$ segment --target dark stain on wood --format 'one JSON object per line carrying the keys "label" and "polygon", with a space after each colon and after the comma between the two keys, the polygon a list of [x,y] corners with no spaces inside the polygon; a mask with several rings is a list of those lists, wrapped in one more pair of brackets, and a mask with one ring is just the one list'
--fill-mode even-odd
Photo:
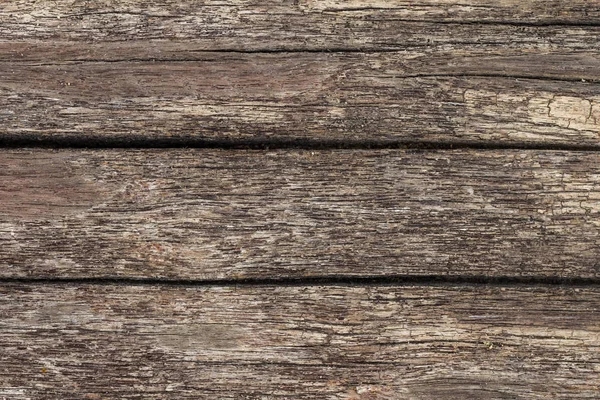
{"label": "dark stain on wood", "polygon": [[77,171],[77,160],[71,157],[67,158],[64,153],[48,151],[42,153],[26,151],[18,153],[2,151],[0,155],[0,218],[17,223],[34,220],[47,220],[76,215],[85,211],[100,203],[106,197],[109,191],[81,173]]}

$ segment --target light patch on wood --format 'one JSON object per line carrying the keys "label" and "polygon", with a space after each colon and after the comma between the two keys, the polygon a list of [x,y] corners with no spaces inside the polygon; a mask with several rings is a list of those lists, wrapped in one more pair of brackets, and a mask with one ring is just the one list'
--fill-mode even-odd
{"label": "light patch on wood", "polygon": [[422,0],[418,1],[396,0],[301,0],[300,5],[303,9],[324,11],[343,10],[368,11],[372,9],[392,10],[405,9],[408,11],[412,8],[429,7],[440,9],[444,7],[451,7],[454,9],[475,9],[484,7],[491,8],[509,8],[517,6],[523,10],[529,10],[536,7],[534,2],[510,0],[478,0],[467,2],[463,2],[455,0]]}
{"label": "light patch on wood", "polygon": [[499,91],[468,89],[463,92],[462,97],[465,107],[465,114],[461,117],[462,125],[459,129],[460,134],[470,136],[477,135],[483,139],[506,139],[528,141],[554,141],[568,136],[577,142],[596,140],[600,134],[600,97],[579,97],[558,95],[546,92],[524,91],[520,93],[504,93]]}
{"label": "light patch on wood", "polygon": [[12,399],[30,399],[31,397],[27,395],[27,391],[23,388],[9,387],[3,387],[5,388],[0,388],[0,399]]}
{"label": "light patch on wood", "polygon": [[596,136],[600,135],[600,129],[599,125],[600,117],[600,97],[588,98],[583,98],[571,96],[559,96],[547,94],[545,97],[537,97],[529,100],[529,114],[533,122],[540,124],[551,124],[570,129],[580,131],[590,131],[594,132]]}
{"label": "light patch on wood", "polygon": [[33,314],[30,321],[35,325],[39,324],[46,325],[84,325],[93,320],[96,316],[92,311],[89,305],[85,304],[63,303],[59,303],[52,301],[43,306]]}
{"label": "light patch on wood", "polygon": [[397,398],[397,393],[392,392],[390,389],[384,386],[374,385],[362,385],[354,388],[349,389],[348,394],[347,400],[383,400],[387,399],[391,400]]}
{"label": "light patch on wood", "polygon": [[191,352],[198,351],[225,349],[230,349],[238,347],[242,338],[242,332],[235,326],[224,324],[184,324],[165,327],[156,337],[160,346],[165,347],[171,350]]}

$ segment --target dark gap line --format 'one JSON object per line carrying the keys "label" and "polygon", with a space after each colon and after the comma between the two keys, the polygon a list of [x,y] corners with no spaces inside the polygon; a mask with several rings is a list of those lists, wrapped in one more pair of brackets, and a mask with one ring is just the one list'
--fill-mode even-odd
{"label": "dark gap line", "polygon": [[370,276],[335,275],[316,277],[251,278],[233,279],[191,279],[145,278],[101,277],[92,278],[38,277],[34,278],[16,277],[8,277],[0,278],[0,284],[75,285],[81,284],[107,286],[111,285],[122,286],[157,286],[209,287],[228,286],[261,287],[270,286],[294,287],[325,286],[410,286],[414,285],[425,286],[493,286],[504,287],[537,286],[600,287],[600,278],[537,276],[516,277],[506,276],[476,276],[404,275]]}
{"label": "dark gap line", "polygon": [[[402,53],[408,50],[424,48],[436,47],[435,43],[433,44],[404,44],[401,46],[389,45],[385,45],[380,48],[363,48],[349,47],[327,48],[296,48],[292,47],[282,48],[271,48],[237,49],[233,48],[211,49],[192,49],[183,51],[184,56],[180,57],[161,58],[155,57],[142,57],[122,59],[110,59],[96,58],[66,59],[53,61],[49,61],[30,59],[14,59],[8,60],[4,59],[0,59],[0,64],[23,64],[31,66],[58,66],[65,65],[69,63],[75,64],[96,63],[131,63],[140,62],[173,63],[209,62],[217,60],[199,56],[196,57],[188,55],[195,53],[199,55],[206,54],[206,56],[213,54],[224,55],[233,54],[287,54],[291,55],[300,54],[355,54]],[[457,45],[467,45],[484,44],[480,42],[467,42],[463,43],[451,43]],[[441,43],[437,45],[444,45],[448,43]]]}
{"label": "dark gap line", "polygon": [[[18,65],[23,64],[30,66],[59,66],[68,64],[119,63],[153,62],[154,63],[177,63],[210,62],[219,60],[208,58],[210,54],[226,55],[229,54],[290,54],[290,55],[307,53],[342,54],[346,53],[350,54],[361,53],[369,54],[386,53],[400,53],[409,49],[425,47],[433,47],[426,45],[404,45],[401,47],[387,46],[380,49],[363,48],[277,48],[269,49],[265,48],[247,49],[248,50],[231,48],[215,49],[193,49],[182,51],[184,55],[180,57],[161,58],[157,57],[141,57],[121,59],[87,58],[75,59],[64,59],[53,61],[29,59],[14,59],[8,60],[4,59],[0,59],[0,64],[14,64]],[[194,57],[189,54],[199,54]],[[200,57],[204,53],[207,57]]]}
{"label": "dark gap line", "polygon": [[48,137],[12,135],[0,137],[0,148],[11,149],[26,148],[63,149],[212,149],[237,150],[344,150],[384,150],[388,149],[429,150],[473,149],[488,150],[537,150],[560,151],[580,151],[595,152],[600,150],[600,144],[533,143],[525,142],[515,142],[451,141],[391,140],[351,140],[333,139],[327,140],[303,138],[287,138],[267,139],[263,138],[247,139],[212,139],[189,137],[152,138],[135,136],[103,137]]}
{"label": "dark gap line", "polygon": [[[488,26],[493,25],[515,27],[555,27],[559,28],[564,27],[600,27],[600,21],[567,21],[563,20],[549,21],[529,21],[509,20],[505,21],[491,20],[480,20],[482,21],[473,20],[471,21],[460,21],[457,25],[486,25]],[[432,21],[432,23],[444,25],[450,25],[454,22],[441,20],[442,21]],[[417,22],[420,20],[413,20],[407,19],[400,21],[409,22]]]}
{"label": "dark gap line", "polygon": [[[207,59],[199,57],[195,58],[187,54],[217,54],[221,55],[234,54],[282,54],[323,53],[327,54],[346,53],[364,53],[368,54],[387,53],[401,53],[409,49],[435,47],[436,43],[432,44],[420,44],[382,45],[381,48],[340,47],[322,48],[310,48],[288,47],[238,49],[234,48],[204,49],[188,49],[183,52],[184,56],[176,58],[159,58],[155,57],[149,58],[143,57],[124,59],[82,58],[83,59],[65,59],[52,62],[47,61],[39,64],[35,64],[35,66],[48,66],[61,65],[64,63],[112,63],[135,62],[176,62],[213,61],[212,59]],[[36,60],[30,59],[10,59],[12,60],[1,59],[0,63],[11,64],[23,64],[36,62]],[[457,45],[466,45],[483,44],[480,42],[461,42],[457,43],[451,43]],[[438,43],[444,45],[448,43]]]}

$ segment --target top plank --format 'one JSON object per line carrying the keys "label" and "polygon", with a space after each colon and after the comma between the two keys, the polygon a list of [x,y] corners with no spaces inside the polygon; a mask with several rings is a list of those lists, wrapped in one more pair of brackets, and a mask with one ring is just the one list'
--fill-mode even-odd
{"label": "top plank", "polygon": [[596,51],[600,21],[600,8],[595,3],[584,0],[564,1],[501,1],[481,0],[465,2],[450,0],[391,1],[373,0],[325,1],[304,0],[270,1],[179,1],[161,0],[150,2],[143,0],[88,2],[61,0],[51,2],[26,0],[6,3],[0,11],[0,61],[99,60],[122,60],[141,59],[164,60],[198,59],[196,52],[209,51],[267,52],[274,51],[389,51],[421,48],[465,51],[465,46],[474,46],[487,51],[502,48],[510,48],[525,52],[549,53],[562,48],[573,52]]}
{"label": "top plank", "polygon": [[457,1],[321,1],[301,0],[278,2],[234,1],[122,1],[84,2],[60,0],[51,2],[21,1],[6,3],[0,11],[0,141],[49,139],[73,143],[79,140],[133,141],[141,139],[241,141],[276,140],[432,142],[570,146],[599,146],[600,99],[597,86],[600,79],[600,8],[588,1],[472,1],[467,5]]}
{"label": "top plank", "polygon": [[[65,43],[88,42],[94,47],[100,42],[109,43],[129,41],[167,40],[190,44],[197,50],[331,49],[335,48],[362,49],[403,48],[406,44],[431,43],[444,38],[448,41],[474,39],[481,30],[476,24],[485,24],[492,35],[495,29],[489,25],[512,25],[516,27],[558,25],[588,26],[600,24],[600,9],[596,2],[584,0],[525,1],[509,0],[478,0],[467,2],[452,0],[424,0],[416,1],[394,0],[297,0],[275,1],[237,0],[225,2],[212,0],[204,1],[141,0],[82,2],[70,0],[44,1],[25,0],[6,3],[0,13],[0,41],[17,41],[34,45],[36,40],[51,43],[60,49]],[[447,35],[457,29],[456,24],[467,24],[471,35]],[[432,28],[418,23],[442,23],[446,25]]]}

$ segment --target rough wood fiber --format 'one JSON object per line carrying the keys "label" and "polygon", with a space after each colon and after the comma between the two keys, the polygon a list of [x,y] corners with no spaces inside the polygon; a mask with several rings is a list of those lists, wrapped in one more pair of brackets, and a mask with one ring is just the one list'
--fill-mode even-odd
{"label": "rough wood fiber", "polygon": [[0,286],[0,394],[9,398],[122,399],[194,398],[211,399],[420,399],[596,399],[600,388],[600,291],[591,288],[493,287],[224,287],[166,287],[26,285]]}
{"label": "rough wood fiber", "polygon": [[494,150],[405,150],[267,151],[191,149],[175,150],[41,150],[6,150],[0,153],[0,276],[8,277],[156,277],[181,279],[264,278],[345,275],[422,275],[600,277],[600,155],[589,152]]}
{"label": "rough wood fiber", "polygon": [[[391,282],[412,276],[530,277],[600,278],[600,158],[596,153],[537,151],[419,151],[27,150],[0,151],[0,372],[0,399],[304,398],[309,399],[510,399],[597,398],[600,391],[600,290],[596,287],[374,286],[369,278],[360,286],[299,286],[316,282],[306,279],[278,287],[263,285],[272,279],[328,276],[345,283],[351,276],[382,277]],[[175,1],[17,1],[0,7],[0,143],[44,138],[69,145],[139,143],[149,139],[171,139],[183,143],[295,140],[325,143],[415,142],[600,147],[600,57],[600,9],[594,1],[397,0]],[[268,281],[245,281],[243,286],[168,284],[161,279],[208,280],[262,278]],[[14,278],[47,278],[37,283],[14,283]],[[138,278],[156,278],[134,287],[124,284]],[[72,284],[60,284],[53,278],[66,278]]]}
{"label": "rough wood fiber", "polygon": [[599,78],[600,59],[596,54],[496,56],[479,52],[479,57],[469,54],[412,52],[375,54],[319,53],[279,54],[203,54],[202,61],[168,63],[124,62],[65,63],[42,65],[5,63],[0,66],[0,117],[3,139],[27,138],[96,139],[134,139],[155,138],[221,140],[296,140],[301,139],[335,141],[434,141],[453,142],[574,145],[598,146],[600,131],[600,97],[597,83],[588,82]]}

